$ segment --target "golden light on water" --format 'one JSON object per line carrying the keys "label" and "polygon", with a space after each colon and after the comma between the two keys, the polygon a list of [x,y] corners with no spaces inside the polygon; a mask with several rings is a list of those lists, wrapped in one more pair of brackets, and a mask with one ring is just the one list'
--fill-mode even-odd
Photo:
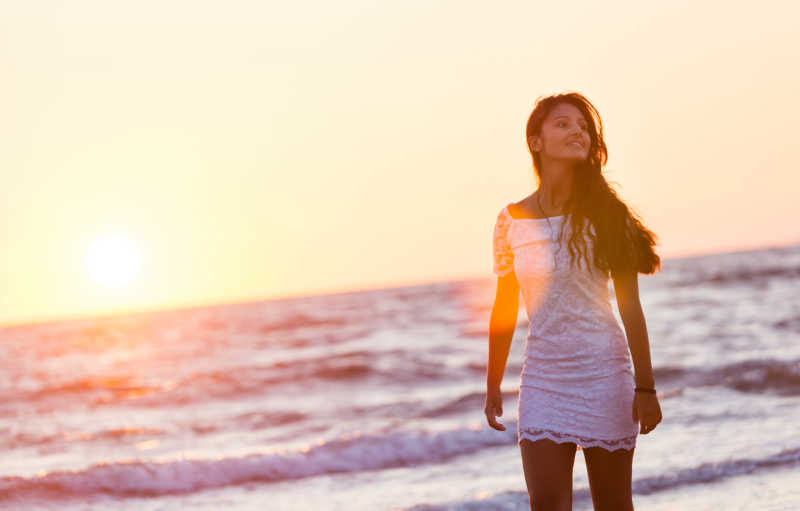
{"label": "golden light on water", "polygon": [[129,283],[138,277],[141,266],[141,257],[139,249],[130,239],[122,235],[114,234],[95,240],[89,247],[86,252],[85,262],[88,273],[95,282],[107,287],[119,287]]}
{"label": "golden light on water", "polygon": [[136,448],[140,450],[147,450],[155,448],[161,443],[158,439],[152,439],[144,441],[135,444]]}

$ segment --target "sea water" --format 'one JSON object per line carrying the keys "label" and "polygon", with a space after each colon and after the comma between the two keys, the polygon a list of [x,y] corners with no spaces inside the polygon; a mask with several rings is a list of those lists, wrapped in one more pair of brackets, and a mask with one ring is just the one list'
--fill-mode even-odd
{"label": "sea water", "polygon": [[[489,428],[483,413],[489,315],[496,283],[488,278],[152,313],[15,326],[0,329],[0,509],[111,510],[235,509],[246,510],[527,510],[528,500],[515,432],[518,384],[528,320],[522,307],[503,381],[503,432]],[[633,468],[634,504],[638,510],[800,509],[800,245],[663,260],[663,272],[639,276],[640,297],[647,322],[653,368],[664,420],[652,433],[638,436]],[[592,510],[583,454],[577,450],[574,473],[574,510]]]}

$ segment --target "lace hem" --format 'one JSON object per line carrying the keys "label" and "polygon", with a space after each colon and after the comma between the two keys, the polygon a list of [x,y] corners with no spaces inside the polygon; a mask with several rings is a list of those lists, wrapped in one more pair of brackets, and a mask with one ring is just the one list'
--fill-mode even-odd
{"label": "lace hem", "polygon": [[621,449],[632,450],[635,446],[637,435],[614,440],[595,439],[546,429],[532,428],[525,428],[518,433],[518,445],[524,439],[528,439],[533,441],[545,438],[552,440],[559,443],[573,442],[584,448],[587,447],[601,447],[610,451]]}

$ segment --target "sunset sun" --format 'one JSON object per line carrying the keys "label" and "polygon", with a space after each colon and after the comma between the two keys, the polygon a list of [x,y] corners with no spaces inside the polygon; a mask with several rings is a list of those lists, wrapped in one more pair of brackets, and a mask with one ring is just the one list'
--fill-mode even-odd
{"label": "sunset sun", "polygon": [[138,247],[126,237],[119,235],[111,235],[95,240],[87,249],[85,260],[88,273],[97,283],[110,287],[116,287],[124,285],[135,279],[139,273],[141,259]]}

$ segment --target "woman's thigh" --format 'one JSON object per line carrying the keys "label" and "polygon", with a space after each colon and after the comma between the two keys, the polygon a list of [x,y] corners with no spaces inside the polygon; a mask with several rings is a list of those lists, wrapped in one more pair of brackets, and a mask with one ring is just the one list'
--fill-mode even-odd
{"label": "woman's thigh", "polygon": [[595,511],[615,510],[624,511],[633,511],[632,498],[632,465],[634,450],[618,449],[613,451],[609,451],[600,447],[588,447],[583,449],[589,481],[591,494]]}
{"label": "woman's thigh", "polygon": [[570,510],[572,505],[572,491],[573,471],[576,448],[576,443],[558,443],[549,439],[541,439],[534,441],[523,439],[520,444],[524,474],[530,500],[531,508],[546,510]]}

